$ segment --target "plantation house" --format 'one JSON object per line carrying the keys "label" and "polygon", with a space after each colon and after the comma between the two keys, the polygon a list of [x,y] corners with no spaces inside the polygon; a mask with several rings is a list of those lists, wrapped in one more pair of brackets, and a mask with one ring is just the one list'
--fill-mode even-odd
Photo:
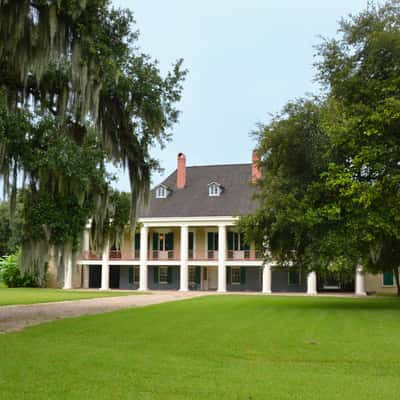
{"label": "plantation house", "polygon": [[65,269],[64,288],[136,289],[141,290],[216,290],[220,292],[230,291],[289,292],[303,292],[312,295],[318,292],[331,290],[354,291],[358,295],[363,295],[368,291],[395,291],[392,275],[376,276],[364,274],[361,268],[349,276],[326,275],[317,277],[315,272],[306,273],[300,269],[278,267],[272,263],[264,265],[262,251],[246,244],[236,226],[239,216],[253,213],[257,206],[253,198],[255,187],[254,182],[261,176],[257,166],[257,158],[254,152],[252,163],[245,164],[199,166],[187,167],[185,154],[179,153],[177,170],[152,190],[148,205],[140,213],[138,224],[141,230],[131,238],[128,233],[119,247],[112,243],[100,257],[91,252],[89,246],[89,231],[85,233],[84,252],[75,265]]}

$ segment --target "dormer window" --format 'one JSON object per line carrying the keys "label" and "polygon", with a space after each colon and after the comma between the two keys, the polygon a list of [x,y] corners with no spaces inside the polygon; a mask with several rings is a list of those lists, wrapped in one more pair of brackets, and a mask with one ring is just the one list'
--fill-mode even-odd
{"label": "dormer window", "polygon": [[215,182],[213,182],[208,185],[208,192],[210,197],[213,197],[220,196],[221,192],[222,194],[222,189],[221,185]]}
{"label": "dormer window", "polygon": [[165,185],[160,185],[156,190],[156,198],[160,198],[159,199],[163,198],[167,198],[169,190],[168,189]]}

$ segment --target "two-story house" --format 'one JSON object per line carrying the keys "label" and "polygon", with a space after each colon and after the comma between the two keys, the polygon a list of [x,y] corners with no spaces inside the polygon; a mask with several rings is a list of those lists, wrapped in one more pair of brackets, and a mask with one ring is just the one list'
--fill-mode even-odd
{"label": "two-story house", "polygon": [[[315,272],[308,273],[294,267],[284,268],[264,263],[262,251],[246,244],[236,224],[239,217],[254,212],[257,206],[253,196],[256,189],[254,184],[261,174],[257,166],[257,155],[253,153],[252,163],[244,164],[198,166],[187,167],[185,155],[180,153],[177,160],[177,169],[160,184],[153,189],[147,206],[140,211],[138,222],[140,230],[134,237],[126,237],[119,248],[112,246],[104,251],[102,257],[97,257],[89,251],[88,233],[85,240],[85,252],[72,271],[66,271],[64,288],[78,287],[103,289],[176,290],[256,291],[265,293],[278,292],[301,292],[315,295],[318,289],[340,289],[340,283],[327,284],[318,280]],[[349,285],[359,295],[366,294],[365,277],[360,267]],[[376,287],[376,278],[370,280]]]}

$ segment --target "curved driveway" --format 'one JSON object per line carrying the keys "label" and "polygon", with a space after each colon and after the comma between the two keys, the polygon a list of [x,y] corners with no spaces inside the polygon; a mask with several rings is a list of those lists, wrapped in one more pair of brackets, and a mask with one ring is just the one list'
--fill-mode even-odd
{"label": "curved driveway", "polygon": [[90,299],[25,305],[0,306],[0,333],[22,330],[26,327],[58,319],[103,313],[127,308],[140,307],[167,302],[174,301],[203,296],[211,293],[197,291],[179,292],[153,292],[149,294],[114,297],[109,297]]}

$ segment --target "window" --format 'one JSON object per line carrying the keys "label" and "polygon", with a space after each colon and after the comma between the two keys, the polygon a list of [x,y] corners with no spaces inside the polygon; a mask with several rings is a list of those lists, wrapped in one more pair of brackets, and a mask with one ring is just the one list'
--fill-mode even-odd
{"label": "window", "polygon": [[128,270],[128,282],[129,284],[133,284],[133,279],[134,279],[133,275],[133,273],[134,275],[133,270],[135,268],[131,267]]}
{"label": "window", "polygon": [[230,259],[234,258],[241,259],[246,259],[250,258],[250,247],[245,243],[244,239],[244,235],[243,233],[228,231],[227,235],[228,243],[228,258]]}
{"label": "window", "polygon": [[383,286],[393,286],[394,284],[394,277],[392,272],[384,272],[383,275]]}
{"label": "window", "polygon": [[245,243],[244,239],[244,235],[243,233],[233,232],[228,232],[228,250],[233,250],[237,251],[244,250],[249,250],[249,246]]}
{"label": "window", "polygon": [[191,283],[195,283],[196,281],[196,268],[194,267],[189,267],[189,282]]}
{"label": "window", "polygon": [[288,282],[289,286],[298,286],[300,283],[300,270],[296,268],[289,268],[288,275]]}
{"label": "window", "polygon": [[168,282],[168,267],[159,267],[159,283],[162,284],[167,284]]}
{"label": "window", "polygon": [[168,232],[164,233],[160,232],[153,232],[153,248],[152,255],[153,259],[165,258],[174,258],[174,237],[172,232]]}
{"label": "window", "polygon": [[218,252],[218,233],[216,232],[208,232],[207,235],[207,243],[208,241],[207,248],[207,258],[210,259],[214,259],[217,257],[216,252],[217,250]]}
{"label": "window", "polygon": [[194,232],[190,231],[188,237],[188,255],[189,259],[193,259],[194,257],[194,242],[195,244]]}
{"label": "window", "polygon": [[167,233],[159,232],[154,232],[153,235],[153,250],[165,251],[169,251],[173,250],[173,246],[174,242],[173,232],[165,232]]}
{"label": "window", "polygon": [[231,283],[232,285],[236,285],[241,283],[241,274],[240,267],[233,267],[231,270]]}
{"label": "window", "polygon": [[139,268],[137,267],[129,267],[128,274],[128,283],[131,284],[138,283],[139,281]]}
{"label": "window", "polygon": [[134,243],[133,250],[135,259],[139,258],[140,256],[140,241],[141,241],[140,237],[140,233],[135,233],[134,239]]}
{"label": "window", "polygon": [[209,196],[213,197],[218,196],[220,195],[221,191],[220,189],[220,185],[216,183],[210,183],[208,187]]}
{"label": "window", "polygon": [[137,283],[139,282],[140,272],[140,271],[139,267],[135,267],[134,270],[134,282]]}
{"label": "window", "polygon": [[208,232],[208,250],[218,250],[218,232]]}
{"label": "window", "polygon": [[156,198],[166,198],[168,193],[168,189],[165,186],[161,185],[156,190]]}

